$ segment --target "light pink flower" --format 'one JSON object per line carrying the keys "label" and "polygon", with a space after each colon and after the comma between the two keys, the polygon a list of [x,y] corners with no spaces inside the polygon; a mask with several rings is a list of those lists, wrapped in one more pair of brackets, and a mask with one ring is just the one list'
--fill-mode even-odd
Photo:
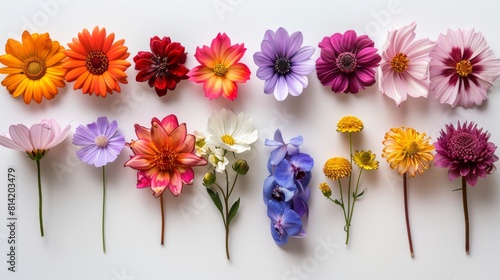
{"label": "light pink flower", "polygon": [[43,120],[42,122],[33,125],[29,128],[22,124],[15,125],[11,125],[9,129],[9,134],[4,135],[0,135],[0,145],[12,149],[20,151],[24,151],[34,160],[40,160],[48,150],[61,143],[67,136],[71,127],[69,124],[62,130],[58,123],[54,120]]}
{"label": "light pink flower", "polygon": [[429,58],[430,51],[434,48],[436,44],[426,38],[414,42],[415,36],[416,22],[412,24],[390,32],[386,44],[383,49],[381,66],[379,71],[379,90],[386,95],[395,101],[398,107],[407,99],[408,95],[415,97],[428,97],[430,82],[428,76],[428,72],[430,57]]}
{"label": "light pink flower", "polygon": [[453,107],[457,106],[470,107],[481,104],[483,100],[487,99],[487,90],[492,86],[494,81],[500,76],[500,60],[495,58],[486,41],[480,32],[475,32],[474,29],[466,31],[459,29],[455,31],[448,29],[447,35],[441,34],[438,38],[438,44],[431,53],[430,71],[431,91],[441,103],[448,103]]}

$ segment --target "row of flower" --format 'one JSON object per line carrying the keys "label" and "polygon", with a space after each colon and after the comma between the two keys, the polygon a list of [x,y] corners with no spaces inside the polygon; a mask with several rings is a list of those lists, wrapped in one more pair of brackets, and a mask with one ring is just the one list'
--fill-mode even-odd
{"label": "row of flower", "polygon": [[[312,58],[316,48],[303,45],[303,36],[301,32],[288,33],[285,29],[267,30],[261,43],[261,51],[254,52],[253,59],[258,68],[255,76],[264,81],[264,93],[273,95],[282,102],[288,95],[299,96],[308,85],[308,75],[316,70],[319,81],[336,93],[356,93],[375,84],[377,68],[380,92],[394,100],[398,106],[409,97],[427,97],[431,93],[442,102],[454,106],[472,107],[487,99],[487,91],[500,75],[500,60],[495,58],[481,33],[473,30],[448,30],[446,34],[440,34],[436,42],[426,38],[416,40],[416,23],[412,24],[390,32],[387,41],[380,54],[371,39],[366,35],[358,35],[352,30],[327,36],[318,44],[320,54],[315,62]],[[115,33],[107,34],[104,28],[95,27],[90,33],[86,28],[65,48],[45,34],[23,32],[22,42],[9,38],[5,48],[6,54],[0,57],[0,62],[7,67],[0,68],[0,73],[8,75],[2,83],[13,97],[23,96],[27,105],[33,100],[39,104],[43,98],[52,99],[67,82],[74,82],[73,89],[80,89],[86,94],[101,96],[121,91],[120,84],[128,83],[126,71],[132,64],[126,60],[130,55],[123,39],[115,41]],[[175,89],[180,80],[188,80],[202,84],[206,97],[211,99],[223,96],[231,100],[237,99],[239,83],[244,83],[250,79],[250,68],[240,61],[246,50],[243,44],[231,44],[230,38],[224,33],[219,33],[208,46],[197,47],[194,56],[200,65],[189,70],[186,66],[187,54],[183,45],[166,37],[161,38],[156,36],[150,39],[150,51],[140,51],[133,58],[137,72],[136,81],[147,82],[160,97]]]}
{"label": "row of flower", "polygon": [[[181,194],[183,185],[192,184],[195,174],[192,167],[209,165],[209,169],[204,176],[203,184],[221,215],[226,233],[226,253],[229,260],[229,238],[230,224],[239,210],[240,198],[232,202],[231,198],[239,176],[244,175],[249,171],[249,164],[240,156],[251,149],[251,145],[259,138],[250,117],[243,113],[237,115],[226,109],[213,113],[208,121],[206,135],[200,132],[188,133],[185,122],[180,124],[174,114],[161,119],[152,118],[150,128],[135,123],[136,140],[126,142],[124,137],[118,130],[118,123],[101,116],[94,123],[77,126],[71,143],[82,147],[75,153],[81,161],[103,169],[103,202],[102,245],[105,252],[104,223],[105,195],[106,191],[105,166],[110,162],[115,161],[126,145],[133,153],[123,166],[137,170],[137,188],[150,188],[156,198],[160,198],[162,223],[161,244],[164,236],[164,213],[163,192],[168,189],[175,197]],[[413,257],[407,205],[407,178],[422,174],[434,162],[435,166],[448,168],[448,180],[454,180],[461,177],[466,227],[466,251],[469,251],[467,198],[466,185],[476,185],[478,179],[494,172],[498,157],[494,154],[497,147],[489,140],[490,134],[471,122],[456,125],[447,124],[436,141],[432,145],[428,136],[409,127],[392,128],[384,135],[382,157],[403,176],[404,198],[410,250]],[[271,223],[271,234],[277,245],[285,245],[290,237],[302,237],[306,235],[301,219],[309,215],[308,205],[314,160],[309,154],[301,152],[299,148],[303,143],[303,136],[296,136],[286,143],[279,129],[272,139],[266,139],[265,145],[273,147],[267,165],[270,175],[263,181],[263,197]],[[345,116],[337,123],[337,131],[348,135],[350,158],[332,157],[324,163],[323,172],[327,179],[337,181],[339,198],[332,198],[333,192],[327,182],[321,183],[319,187],[324,196],[341,207],[345,219],[346,245],[348,242],[355,204],[366,192],[359,188],[361,175],[364,170],[376,170],[380,166],[372,150],[354,150],[352,135],[364,129],[363,121],[354,116]],[[40,162],[50,149],[64,141],[71,129],[69,124],[63,130],[55,120],[46,120],[28,127],[22,124],[10,125],[9,134],[0,135],[0,145],[8,148],[25,152],[37,165],[38,175],[40,233],[44,235],[42,209]],[[360,168],[354,185],[353,168],[354,164]]]}

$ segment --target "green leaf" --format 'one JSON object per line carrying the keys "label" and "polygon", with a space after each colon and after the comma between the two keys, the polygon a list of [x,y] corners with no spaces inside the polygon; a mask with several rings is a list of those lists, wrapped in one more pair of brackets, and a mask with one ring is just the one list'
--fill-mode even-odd
{"label": "green leaf", "polygon": [[239,208],[240,202],[240,198],[238,198],[238,199],[231,207],[228,216],[228,226],[236,214]]}
{"label": "green leaf", "polygon": [[363,196],[366,190],[365,188],[361,193],[357,194],[357,195],[353,193],[353,195],[354,199],[355,199],[359,198]]}
{"label": "green leaf", "polygon": [[221,214],[224,220],[223,212],[223,208],[222,203],[220,199],[219,194],[215,192],[211,189],[210,188],[206,188],[209,195],[217,208]]}

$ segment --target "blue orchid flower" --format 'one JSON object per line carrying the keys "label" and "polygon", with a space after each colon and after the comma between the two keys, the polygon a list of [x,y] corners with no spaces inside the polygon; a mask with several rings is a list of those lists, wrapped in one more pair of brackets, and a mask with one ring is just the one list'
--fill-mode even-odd
{"label": "blue orchid flower", "polygon": [[[293,189],[296,185],[296,181],[301,181],[312,169],[314,164],[314,160],[310,155],[303,153],[299,153],[287,159],[284,159],[275,166],[273,174],[277,183],[282,186],[288,189]],[[298,185],[302,187],[302,184]]]}
{"label": "blue orchid flower", "polygon": [[277,202],[290,202],[290,201],[294,196],[296,189],[287,189],[281,186],[275,181],[274,176],[270,175],[265,179],[264,184],[263,192],[264,202],[266,204],[271,200]]}
{"label": "blue orchid flower", "polygon": [[299,153],[299,147],[303,142],[303,137],[299,136],[292,138],[289,143],[284,143],[284,142],[280,129],[276,129],[274,136],[274,140],[268,139],[265,140],[265,146],[277,146],[271,153],[269,161],[270,165],[276,165],[284,159],[286,155],[292,156]]}
{"label": "blue orchid flower", "polygon": [[277,245],[283,245],[287,243],[290,236],[295,237],[304,237],[306,234],[302,227],[302,221],[297,213],[284,205],[273,201],[269,201],[268,205],[267,214],[271,221],[271,225],[270,223],[272,237]]}

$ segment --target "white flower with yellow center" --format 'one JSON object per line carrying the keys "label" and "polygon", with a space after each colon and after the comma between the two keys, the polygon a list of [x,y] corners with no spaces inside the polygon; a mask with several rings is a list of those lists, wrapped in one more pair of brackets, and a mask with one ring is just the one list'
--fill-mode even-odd
{"label": "white flower with yellow center", "polygon": [[217,149],[213,149],[208,158],[208,161],[213,165],[211,166],[215,167],[215,171],[220,173],[224,171],[226,166],[228,165],[229,161],[225,156],[225,151],[219,148],[215,148]]}
{"label": "white flower with yellow center", "polygon": [[253,126],[252,118],[242,112],[236,116],[231,110],[223,109],[219,112],[214,112],[208,121],[208,135],[206,139],[207,145],[221,148],[222,149],[236,153],[241,153],[251,149],[250,144],[256,141],[258,137],[257,131]]}

